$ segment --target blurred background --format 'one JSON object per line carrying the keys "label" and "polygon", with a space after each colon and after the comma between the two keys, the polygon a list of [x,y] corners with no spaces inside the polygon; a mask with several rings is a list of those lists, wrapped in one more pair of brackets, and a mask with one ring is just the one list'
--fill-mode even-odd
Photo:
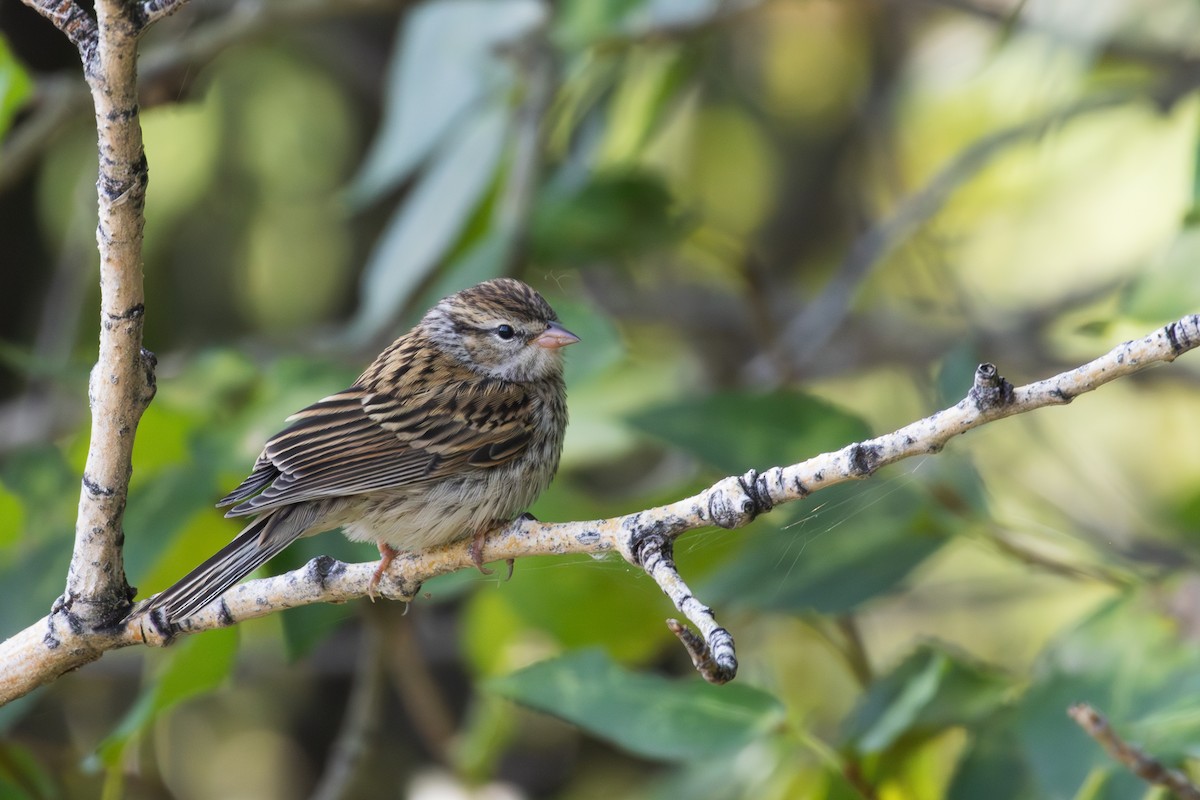
{"label": "blurred background", "polygon": [[[139,428],[126,522],[128,579],[146,596],[167,586],[237,532],[211,505],[246,474],[260,446],[289,413],[341,387],[439,297],[489,276],[517,274],[543,292],[583,342],[568,353],[571,420],[560,477],[532,510],[543,521],[607,517],[681,498],[726,475],[791,463],[903,425],[960,400],[982,360],[1019,385],[1074,366],[1200,307],[1200,230],[1196,226],[1200,6],[1189,0],[618,0],[429,0],[223,0],[191,4],[150,31],[142,45],[142,121],[150,173],[145,229],[146,346],[159,356],[159,392]],[[705,686],[662,621],[676,612],[645,575],[615,558],[522,559],[510,581],[466,571],[431,582],[411,608],[369,603],[306,608],[185,639],[169,649],[117,651],[0,711],[0,797],[269,798],[1094,798],[1162,797],[1111,762],[1065,715],[1072,701],[1094,702],[1129,739],[1200,778],[1200,447],[1200,363],[1191,355],[1057,407],[990,425],[931,455],[778,509],[741,531],[695,531],[678,542],[680,570],[736,638],[742,671],[731,685]],[[0,1],[0,637],[38,620],[63,589],[88,433],[86,378],[96,353],[95,128],[76,53],[53,27],[16,0]],[[330,533],[299,544],[269,566],[285,571],[320,553],[366,561],[376,554]]]}

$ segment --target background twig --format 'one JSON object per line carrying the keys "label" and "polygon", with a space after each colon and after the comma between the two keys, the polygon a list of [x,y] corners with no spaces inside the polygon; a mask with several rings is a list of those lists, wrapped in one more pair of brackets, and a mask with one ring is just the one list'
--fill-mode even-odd
{"label": "background twig", "polygon": [[1149,784],[1167,789],[1183,800],[1200,800],[1200,791],[1182,772],[1167,767],[1159,761],[1126,742],[1116,733],[1103,715],[1088,704],[1080,703],[1069,708],[1068,714],[1085,732],[1099,743],[1111,757]]}

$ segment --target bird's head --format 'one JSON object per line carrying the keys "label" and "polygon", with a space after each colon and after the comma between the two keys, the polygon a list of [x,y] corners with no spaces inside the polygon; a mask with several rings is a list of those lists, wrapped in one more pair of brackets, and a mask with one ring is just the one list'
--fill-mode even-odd
{"label": "bird's head", "polygon": [[558,322],[556,313],[538,292],[523,282],[509,278],[498,278],[481,283],[445,298],[427,313],[421,324],[434,343],[475,371],[493,378],[517,382],[529,382],[560,376],[563,368],[561,348],[580,340]]}

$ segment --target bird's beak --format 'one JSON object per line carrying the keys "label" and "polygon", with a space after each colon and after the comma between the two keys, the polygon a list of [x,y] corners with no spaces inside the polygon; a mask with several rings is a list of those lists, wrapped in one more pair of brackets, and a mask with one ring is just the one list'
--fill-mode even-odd
{"label": "bird's beak", "polygon": [[555,350],[580,341],[579,337],[568,331],[556,322],[550,322],[546,330],[541,334],[533,339],[531,343],[550,350]]}

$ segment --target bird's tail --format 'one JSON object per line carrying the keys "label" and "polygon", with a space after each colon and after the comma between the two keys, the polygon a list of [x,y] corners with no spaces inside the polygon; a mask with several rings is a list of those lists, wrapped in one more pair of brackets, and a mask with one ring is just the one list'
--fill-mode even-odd
{"label": "bird's tail", "polygon": [[269,511],[256,518],[227,545],[166,590],[134,608],[129,617],[161,610],[169,622],[175,622],[190,615],[221,595],[232,586],[264,564],[298,538],[312,529],[318,515],[312,504],[300,504]]}

